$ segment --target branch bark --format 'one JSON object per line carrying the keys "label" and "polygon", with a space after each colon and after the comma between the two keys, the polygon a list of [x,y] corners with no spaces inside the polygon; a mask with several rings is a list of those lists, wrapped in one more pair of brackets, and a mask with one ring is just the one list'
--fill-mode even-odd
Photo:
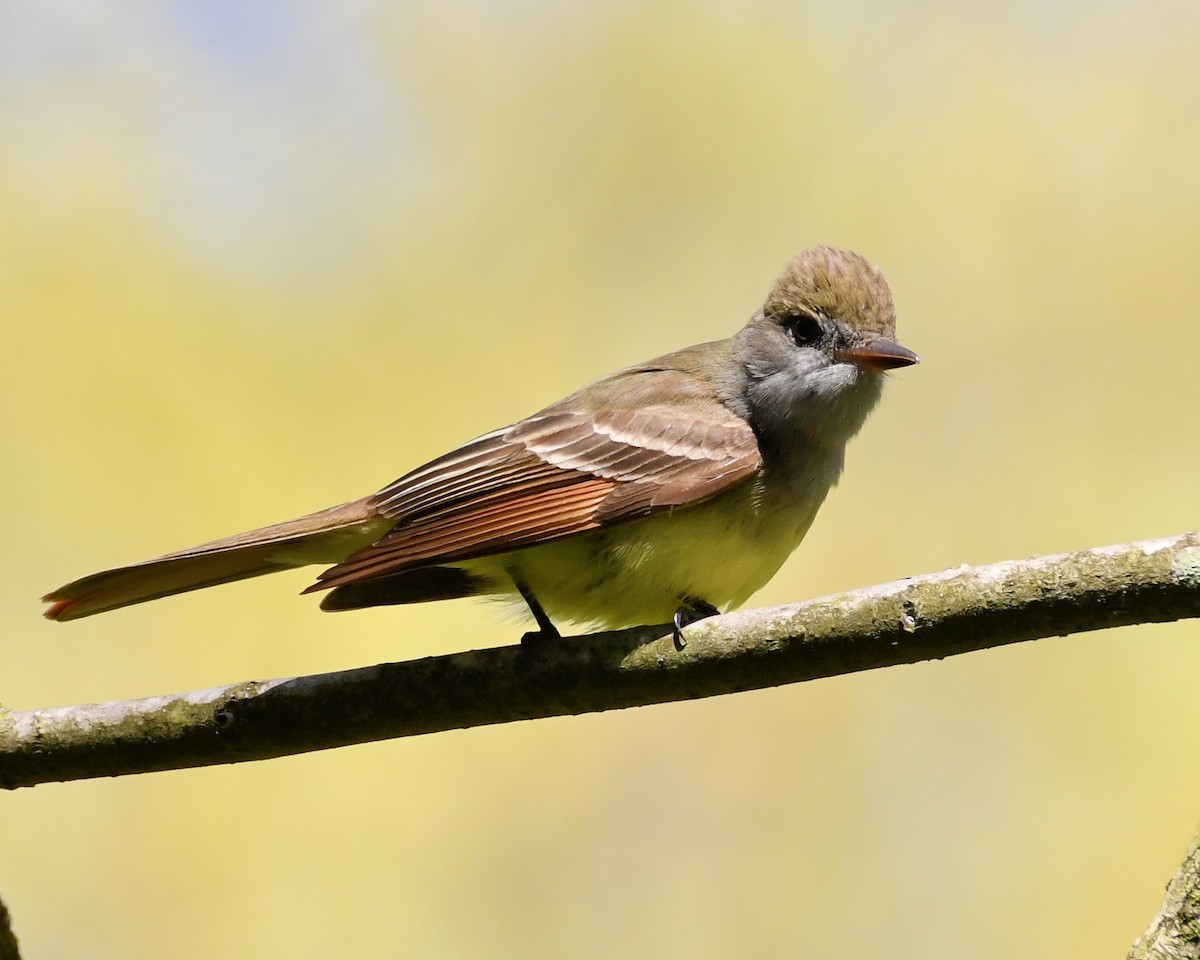
{"label": "branch bark", "polygon": [[12,928],[10,915],[7,908],[2,899],[0,899],[0,960],[21,960],[18,941]]}
{"label": "branch bark", "polygon": [[806,602],[727,614],[689,626],[683,650],[674,649],[669,627],[646,627],[537,645],[495,648],[305,677],[246,682],[187,694],[23,712],[0,712],[0,787],[13,788],[42,783],[263,759],[365,742],[468,727],[706,697],[954,655],[1020,641],[1119,626],[1200,616],[1200,533],[972,568],[968,566]]}
{"label": "branch bark", "polygon": [[1168,885],[1162,907],[1148,928],[1130,950],[1127,960],[1197,960],[1200,956],[1200,835],[1193,840],[1181,866]]}

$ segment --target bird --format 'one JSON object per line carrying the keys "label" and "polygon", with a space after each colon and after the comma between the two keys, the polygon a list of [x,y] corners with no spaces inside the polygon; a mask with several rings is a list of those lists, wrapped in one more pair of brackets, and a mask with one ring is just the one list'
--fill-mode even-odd
{"label": "bird", "polygon": [[192,590],[308,565],[326,566],[304,593],[323,592],[320,608],[333,611],[478,596],[526,606],[537,627],[522,638],[530,642],[561,637],[557,624],[567,622],[599,630],[671,622],[678,645],[691,622],[738,607],[770,579],[803,539],[822,503],[843,472],[845,447],[877,404],[887,371],[919,363],[918,355],[896,342],[894,301],[884,275],[859,253],[818,245],[794,255],[745,326],[726,339],[693,345],[610,374],[514,423],[481,435],[401,476],[377,492],[302,517],[83,577],[45,595],[47,619],[64,622]]}

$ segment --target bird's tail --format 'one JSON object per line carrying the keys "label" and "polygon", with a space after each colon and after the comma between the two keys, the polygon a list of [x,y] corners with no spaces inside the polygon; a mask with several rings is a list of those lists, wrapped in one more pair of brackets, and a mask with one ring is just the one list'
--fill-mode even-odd
{"label": "bird's tail", "polygon": [[42,599],[52,605],[43,613],[46,618],[59,621],[75,619],[166,596],[315,563],[335,563],[381,536],[393,522],[377,516],[368,497],[302,517],[219,540],[146,561],[85,576],[49,593]]}

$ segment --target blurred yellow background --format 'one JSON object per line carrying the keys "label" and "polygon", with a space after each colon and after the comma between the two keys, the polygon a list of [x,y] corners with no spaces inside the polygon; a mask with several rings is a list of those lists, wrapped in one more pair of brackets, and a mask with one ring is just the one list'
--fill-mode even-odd
{"label": "blurred yellow background", "polygon": [[[857,248],[885,270],[897,297],[900,338],[924,363],[896,374],[807,541],[753,605],[783,602],[929,571],[1178,532],[1197,525],[1197,370],[1200,365],[1200,8],[1194,3],[600,3],[294,4],[195,1],[114,5],[60,2],[0,6],[0,421],[3,425],[0,701],[12,710],[143,696],[514,642],[522,626],[470,601],[321,616],[301,570],[60,626],[40,620],[39,595],[71,577],[327,506],[373,490],[425,459],[623,365],[734,331],[757,306],[786,258],[818,241]],[[1036,958],[1121,955],[1149,920],[1199,818],[1200,626],[1194,622],[1044,641],[933,663],[700,702],[460,732],[241,766],[40,787],[0,796],[0,886],[30,958],[583,957]]]}

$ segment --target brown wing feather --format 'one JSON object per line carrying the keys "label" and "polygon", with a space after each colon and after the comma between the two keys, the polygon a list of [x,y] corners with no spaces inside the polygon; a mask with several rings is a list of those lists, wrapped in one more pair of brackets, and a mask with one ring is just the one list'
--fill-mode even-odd
{"label": "brown wing feather", "polygon": [[655,383],[649,404],[637,405],[639,389],[650,382],[634,375],[658,370],[628,372],[624,404],[595,415],[559,404],[513,426],[481,437],[397,480],[372,498],[376,512],[398,522],[386,536],[324,572],[309,590],[325,590],[396,575],[407,570],[510,551],[704,500],[749,477],[762,464],[757,442],[749,426],[712,397],[698,398],[694,380],[687,383],[688,413],[684,416]]}
{"label": "brown wing feather", "polygon": [[441,514],[397,529],[377,543],[353,554],[347,560],[319,575],[319,582],[308,590],[325,589],[388,575],[427,564],[441,564],[528,546],[595,528],[600,522],[594,519],[597,506],[612,487],[611,482],[595,479],[532,492],[518,498],[493,498],[491,502]]}

